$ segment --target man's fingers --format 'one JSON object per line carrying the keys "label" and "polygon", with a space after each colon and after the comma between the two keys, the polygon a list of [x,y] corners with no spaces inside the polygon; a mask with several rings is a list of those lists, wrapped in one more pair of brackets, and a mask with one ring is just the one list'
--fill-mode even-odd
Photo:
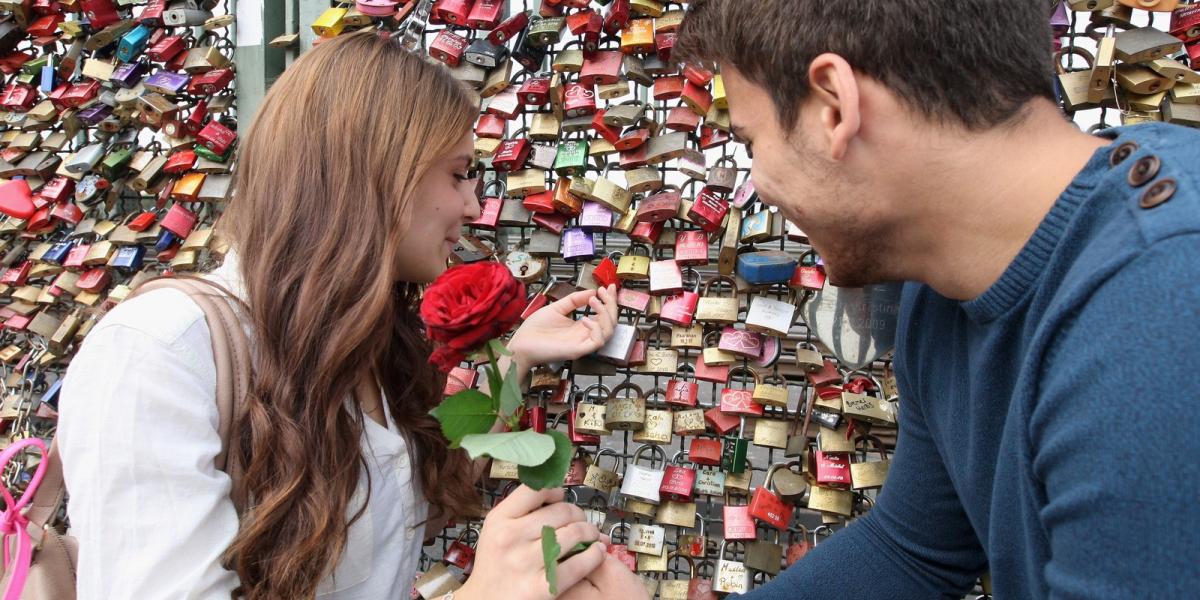
{"label": "man's fingers", "polygon": [[[521,484],[511,494],[492,509],[490,516],[495,516],[504,519],[515,519],[523,517],[539,509],[544,505],[558,503],[562,501],[565,496],[564,488],[554,488],[538,491]],[[540,536],[540,528],[536,533]]]}
{"label": "man's fingers", "polygon": [[582,580],[603,564],[607,556],[602,544],[594,544],[586,550],[559,564],[557,568],[558,589],[569,589]]}

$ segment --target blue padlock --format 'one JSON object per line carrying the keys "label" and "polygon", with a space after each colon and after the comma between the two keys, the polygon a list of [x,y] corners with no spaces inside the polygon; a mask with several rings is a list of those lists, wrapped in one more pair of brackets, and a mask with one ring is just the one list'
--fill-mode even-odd
{"label": "blue padlock", "polygon": [[178,240],[178,237],[166,229],[162,229],[156,242],[155,247],[156,252],[160,253],[166,251],[174,243]]}
{"label": "blue padlock", "polygon": [[44,93],[49,94],[55,87],[57,80],[57,72],[52,64],[47,64],[42,67],[40,77],[40,90]]}
{"label": "blue padlock", "polygon": [[64,241],[56,244],[43,256],[42,260],[46,262],[61,265],[67,257],[74,245],[74,241]]}
{"label": "blue padlock", "polygon": [[780,251],[761,251],[743,253],[737,257],[737,273],[748,283],[752,285],[766,285],[786,282],[790,280],[797,266],[797,259],[788,253]]}
{"label": "blue padlock", "polygon": [[110,265],[116,268],[135,270],[140,270],[142,266],[146,248],[140,245],[134,245],[120,247],[117,252],[111,260]]}
{"label": "blue padlock", "polygon": [[62,378],[55,380],[43,394],[40,401],[47,404],[56,410],[58,407],[58,399],[63,379]]}
{"label": "blue padlock", "polygon": [[116,54],[117,59],[122,62],[132,62],[146,47],[152,32],[152,29],[143,24],[127,32],[120,40]]}

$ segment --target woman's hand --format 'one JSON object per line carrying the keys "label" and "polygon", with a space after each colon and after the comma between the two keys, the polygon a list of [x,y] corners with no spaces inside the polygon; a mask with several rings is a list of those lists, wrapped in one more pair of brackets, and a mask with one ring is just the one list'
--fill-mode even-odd
{"label": "woman's hand", "polygon": [[648,600],[646,589],[641,579],[613,556],[606,555],[601,565],[560,596],[560,600]]}
{"label": "woman's hand", "polygon": [[457,600],[549,600],[555,596],[550,595],[544,567],[541,543],[542,527],[548,525],[554,528],[561,548],[568,549],[581,542],[596,542],[587,549],[559,564],[557,570],[558,590],[565,590],[574,586],[604,562],[606,553],[599,531],[587,521],[580,507],[562,502],[565,492],[560,488],[536,492],[523,484],[490,511],[484,523],[477,546],[472,575],[455,596]]}
{"label": "woman's hand", "polygon": [[[535,312],[515,332],[507,346],[513,353],[518,369],[522,373],[537,365],[578,358],[602,347],[612,335],[617,319],[616,286],[609,286],[601,289],[575,292]],[[594,314],[579,320],[571,319],[571,313],[586,306],[591,307]]]}

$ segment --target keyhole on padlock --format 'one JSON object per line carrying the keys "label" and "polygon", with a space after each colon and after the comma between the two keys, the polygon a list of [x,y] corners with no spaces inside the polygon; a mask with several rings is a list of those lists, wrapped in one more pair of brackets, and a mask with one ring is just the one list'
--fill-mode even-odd
{"label": "keyhole on padlock", "polygon": [[521,271],[521,275],[523,276],[527,274],[529,267],[528,265],[522,265],[520,269]]}

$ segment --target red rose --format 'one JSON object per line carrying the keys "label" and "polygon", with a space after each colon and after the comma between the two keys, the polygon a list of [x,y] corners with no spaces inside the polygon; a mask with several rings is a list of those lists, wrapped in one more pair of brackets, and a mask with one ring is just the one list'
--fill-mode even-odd
{"label": "red rose", "polygon": [[526,304],[525,286],[513,277],[505,266],[495,262],[481,262],[449,268],[425,291],[420,310],[428,338],[438,345],[429,360],[445,373],[461,362],[467,354],[481,347],[487,342],[506,333],[518,322]]}

